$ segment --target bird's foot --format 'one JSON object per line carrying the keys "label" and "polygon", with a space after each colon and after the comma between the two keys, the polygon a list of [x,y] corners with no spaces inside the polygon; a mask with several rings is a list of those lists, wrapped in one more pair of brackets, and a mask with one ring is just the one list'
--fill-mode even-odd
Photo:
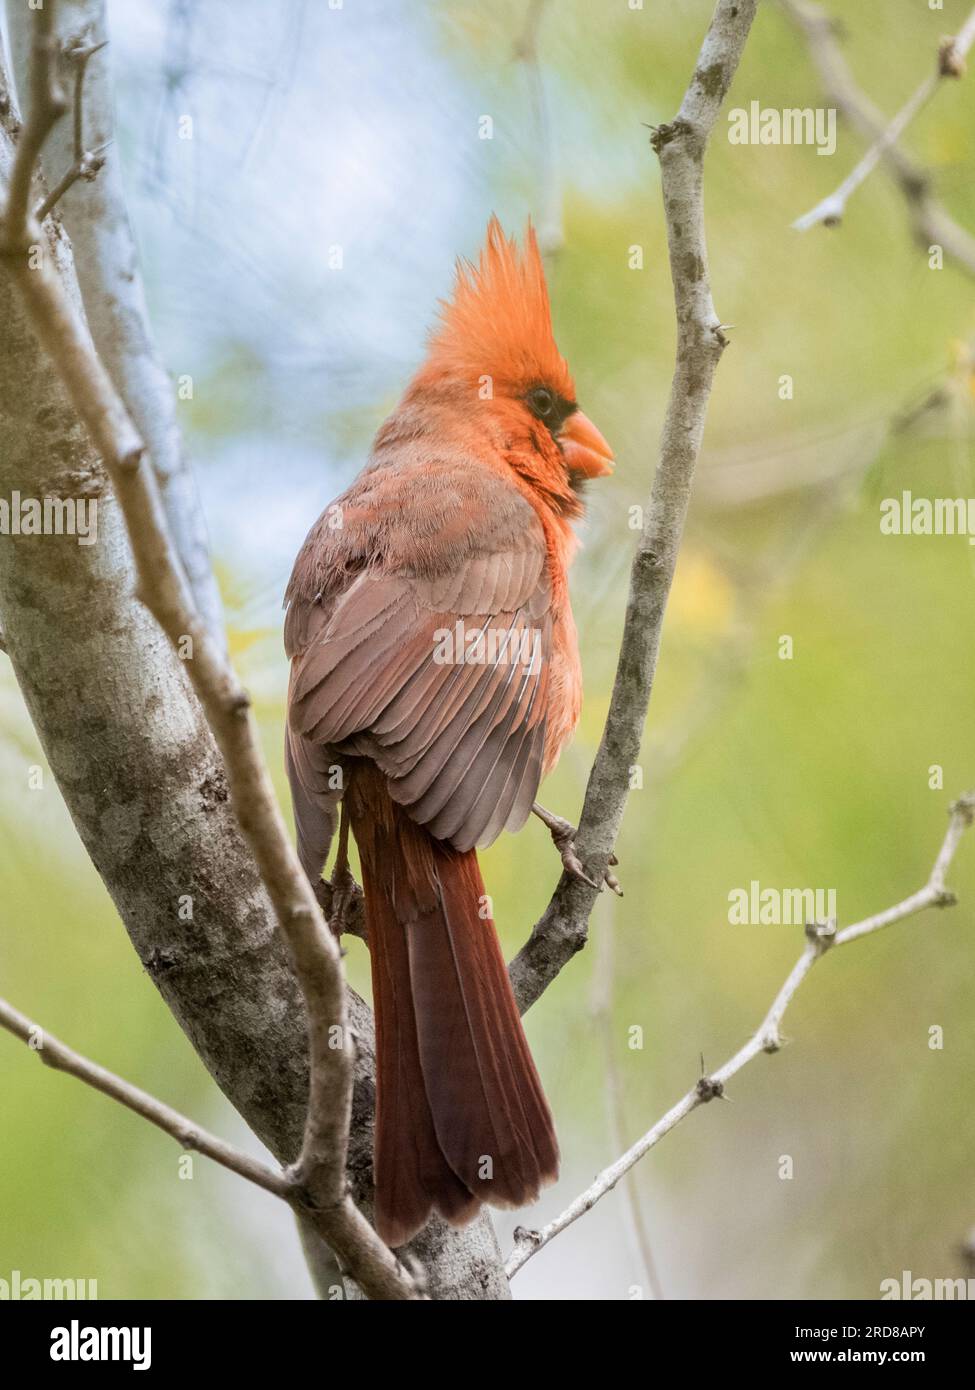
{"label": "bird's foot", "polygon": [[[561,859],[564,871],[569,875],[602,892],[602,885],[593,880],[587,873],[576,851],[574,841],[578,829],[565,819],[550,812],[536,803],[533,807],[534,812],[548,828]],[[611,855],[602,880],[617,896],[623,897],[618,878],[610,871],[619,864],[616,855]]]}
{"label": "bird's foot", "polygon": [[367,942],[363,891],[347,868],[336,867],[330,880],[320,880],[317,889],[318,900],[330,929],[338,940],[344,934],[356,935]]}

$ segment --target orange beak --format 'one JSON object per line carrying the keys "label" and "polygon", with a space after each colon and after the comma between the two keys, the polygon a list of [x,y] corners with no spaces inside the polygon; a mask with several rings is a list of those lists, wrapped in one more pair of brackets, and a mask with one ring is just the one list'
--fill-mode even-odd
{"label": "orange beak", "polygon": [[612,449],[601,433],[585,414],[576,410],[565,421],[558,436],[568,470],[590,478],[611,474],[614,456]]}

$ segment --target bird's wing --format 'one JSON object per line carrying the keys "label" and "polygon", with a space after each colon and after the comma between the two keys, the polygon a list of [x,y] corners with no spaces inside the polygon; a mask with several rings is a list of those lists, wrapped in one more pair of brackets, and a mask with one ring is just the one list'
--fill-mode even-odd
{"label": "bird's wing", "polygon": [[[302,745],[369,757],[386,773],[391,796],[434,835],[462,850],[492,841],[503,827],[518,828],[530,812],[542,772],[552,631],[551,597],[543,530],[529,504],[507,486],[504,504],[510,525],[496,526],[496,511],[481,532],[472,528],[436,562],[365,568],[333,599],[293,596],[288,618],[293,661],[288,705],[292,766],[310,760]],[[399,556],[399,539],[386,511],[382,541],[384,556]],[[403,526],[417,525],[416,515],[402,517]],[[469,511],[470,497],[457,498],[457,504]]]}

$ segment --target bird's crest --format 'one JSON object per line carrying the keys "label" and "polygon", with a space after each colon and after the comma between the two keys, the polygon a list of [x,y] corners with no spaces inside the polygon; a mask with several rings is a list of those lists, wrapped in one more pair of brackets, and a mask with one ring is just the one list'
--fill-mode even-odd
{"label": "bird's crest", "polygon": [[567,400],[574,400],[574,388],[568,366],[555,345],[545,273],[532,223],[528,224],[523,252],[513,238],[506,237],[496,216],[492,216],[478,263],[459,259],[451,300],[441,302],[440,321],[431,334],[426,369],[474,378],[490,377],[503,389],[521,389],[543,382]]}

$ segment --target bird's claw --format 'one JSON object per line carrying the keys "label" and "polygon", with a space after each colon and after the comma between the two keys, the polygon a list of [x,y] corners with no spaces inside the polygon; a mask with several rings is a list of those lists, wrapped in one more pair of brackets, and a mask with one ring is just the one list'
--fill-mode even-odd
{"label": "bird's claw", "polygon": [[363,909],[364,899],[363,891],[347,868],[336,867],[330,881],[320,880],[317,889],[317,896],[328,926],[338,940],[344,934],[354,934],[365,940],[364,915]]}
{"label": "bird's claw", "polygon": [[587,875],[583,865],[576,852],[572,835],[566,836],[553,832],[553,841],[560,854],[564,871],[569,875],[585,883],[600,892],[600,885]]}
{"label": "bird's claw", "polygon": [[[575,848],[574,839],[577,832],[575,827],[561,818],[553,817],[553,824],[549,825],[553,841],[560,855],[564,871],[570,876],[601,892],[602,884],[598,883],[587,874]],[[618,858],[612,854],[602,880],[617,896],[622,897],[623,893],[618,880],[610,869],[618,865]]]}
{"label": "bird's claw", "polygon": [[607,868],[604,874],[604,882],[616,896],[623,897],[623,891],[618,879],[611,871],[612,867],[617,867],[619,863],[618,859],[615,854],[611,854]]}

